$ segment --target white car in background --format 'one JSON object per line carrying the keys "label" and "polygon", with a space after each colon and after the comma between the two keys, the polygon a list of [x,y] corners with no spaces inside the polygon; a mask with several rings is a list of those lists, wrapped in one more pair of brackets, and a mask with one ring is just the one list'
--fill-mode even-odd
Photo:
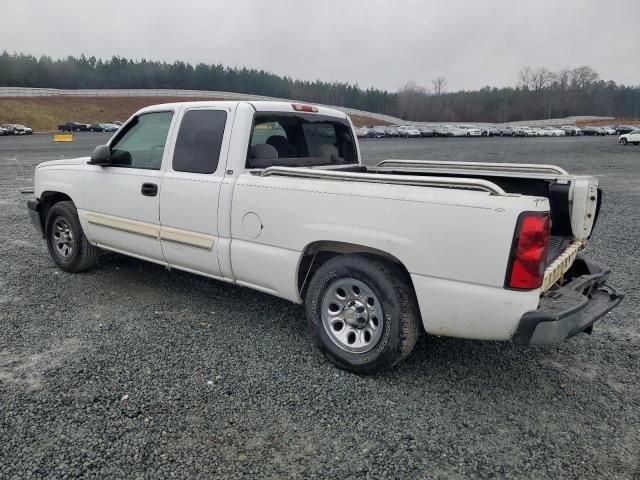
{"label": "white car in background", "polygon": [[549,136],[557,137],[560,136],[566,136],[566,132],[564,130],[554,127],[549,127],[544,127],[545,132],[549,132]]}
{"label": "white car in background", "polygon": [[514,131],[512,127],[510,126],[501,126],[499,130],[499,135],[502,136],[512,136],[514,135]]}
{"label": "white car in background", "polygon": [[630,132],[631,133],[624,134],[619,136],[618,142],[623,145],[627,145],[629,143],[633,143],[631,144],[636,145],[640,144],[640,129],[638,129]]}
{"label": "white car in background", "polygon": [[482,130],[474,126],[468,125],[458,125],[458,128],[461,129],[465,131],[465,135],[471,137],[471,136],[475,137],[477,136],[478,137],[482,135]]}
{"label": "white car in background", "polygon": [[446,127],[449,134],[449,136],[456,137],[463,137],[467,136],[467,132],[466,130],[456,126],[451,125],[447,125]]}
{"label": "white car in background", "polygon": [[421,137],[421,132],[416,127],[412,126],[402,126],[398,127],[398,133],[400,137],[410,138],[414,138]]}
{"label": "white car in background", "polygon": [[615,129],[609,126],[605,126],[601,127],[602,130],[605,135],[614,135],[618,132]]}
{"label": "white car in background", "polygon": [[354,130],[358,138],[364,138],[368,136],[369,130],[368,128],[364,127],[355,127]]}

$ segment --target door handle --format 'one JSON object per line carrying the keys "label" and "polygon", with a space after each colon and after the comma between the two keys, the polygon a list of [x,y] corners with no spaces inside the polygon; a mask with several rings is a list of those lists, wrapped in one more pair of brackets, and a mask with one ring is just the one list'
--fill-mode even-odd
{"label": "door handle", "polygon": [[141,189],[141,191],[142,195],[147,196],[156,196],[158,192],[158,185],[153,183],[143,183]]}

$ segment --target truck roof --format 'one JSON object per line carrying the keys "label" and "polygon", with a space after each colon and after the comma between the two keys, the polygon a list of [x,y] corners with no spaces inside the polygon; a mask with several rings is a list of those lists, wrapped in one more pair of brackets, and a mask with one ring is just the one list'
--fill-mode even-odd
{"label": "truck roof", "polygon": [[[251,105],[257,112],[274,112],[293,113],[297,111],[304,111],[304,113],[316,113],[320,115],[342,118],[347,118],[347,114],[339,110],[323,106],[301,102],[287,101],[228,101],[222,100],[220,101],[201,101],[179,102],[151,105],[144,108],[135,113],[142,113],[170,108],[174,109],[181,106],[192,107],[223,106],[233,108],[242,103]],[[314,111],[303,110],[299,110],[300,107],[312,107]]]}

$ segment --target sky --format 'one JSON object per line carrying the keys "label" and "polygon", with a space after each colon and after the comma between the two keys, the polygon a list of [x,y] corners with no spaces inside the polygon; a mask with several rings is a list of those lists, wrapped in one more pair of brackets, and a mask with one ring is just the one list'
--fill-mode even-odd
{"label": "sky", "polygon": [[346,0],[109,0],[105,1],[69,0],[58,2],[47,0],[0,0],[0,50],[56,57],[87,55],[106,58],[117,55],[129,58],[211,63],[261,69],[299,79],[356,83],[363,88],[373,87],[394,91],[410,81],[430,88],[432,80],[440,75],[446,78],[448,91],[515,85],[521,68],[544,66],[552,70],[589,64],[603,79],[629,85],[640,85],[639,49],[640,45],[640,0],[630,0]]}

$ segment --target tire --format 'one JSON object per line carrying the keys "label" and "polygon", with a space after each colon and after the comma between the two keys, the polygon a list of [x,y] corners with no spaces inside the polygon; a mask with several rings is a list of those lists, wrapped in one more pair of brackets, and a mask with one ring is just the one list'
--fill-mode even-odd
{"label": "tire", "polygon": [[396,267],[373,257],[349,254],[334,257],[318,268],[310,282],[305,301],[305,307],[308,327],[317,346],[325,356],[340,368],[359,374],[371,374],[391,368],[408,355],[414,347],[420,330],[418,309],[413,290]]}
{"label": "tire", "polygon": [[628,143],[626,138],[622,138],[621,140],[620,138],[620,144],[625,145]]}
{"label": "tire", "polygon": [[89,243],[83,231],[73,201],[64,201],[55,204],[48,210],[45,226],[45,235],[50,255],[53,260],[63,271],[77,273],[90,269],[96,264],[98,255],[99,249]]}
{"label": "tire", "polygon": [[640,142],[632,142],[634,146],[637,146],[639,143]]}

